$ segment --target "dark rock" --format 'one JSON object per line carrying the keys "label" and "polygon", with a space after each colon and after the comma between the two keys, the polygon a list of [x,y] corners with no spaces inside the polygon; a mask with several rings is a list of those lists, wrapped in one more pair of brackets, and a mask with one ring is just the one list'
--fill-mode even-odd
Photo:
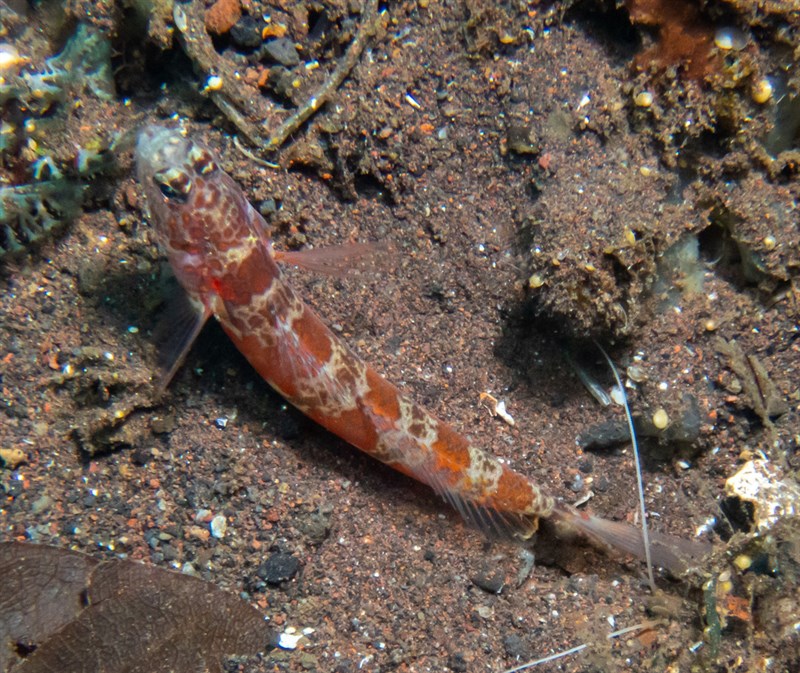
{"label": "dark rock", "polygon": [[78,525],[77,521],[70,519],[61,522],[59,529],[61,536],[69,536],[74,535]]}
{"label": "dark rock", "polygon": [[626,422],[621,420],[611,420],[591,426],[583,431],[579,436],[577,440],[582,449],[587,450],[594,450],[610,448],[630,441],[630,433]]}
{"label": "dark rock", "polygon": [[174,561],[180,557],[180,551],[175,547],[170,544],[166,544],[161,547],[161,552],[163,553],[165,561]]}
{"label": "dark rock", "polygon": [[174,412],[171,412],[163,415],[156,415],[151,418],[151,429],[154,434],[166,434],[172,432],[177,426],[176,416]]}
{"label": "dark rock", "polygon": [[22,481],[13,480],[5,486],[5,491],[7,496],[13,497],[17,497],[22,494],[24,489]]}
{"label": "dark rock", "polygon": [[601,476],[593,482],[593,486],[595,491],[602,493],[607,491],[610,487],[610,482],[605,476]]}
{"label": "dark rock", "polygon": [[133,464],[140,467],[144,466],[148,463],[152,456],[151,449],[144,447],[137,447],[131,454],[131,460]]}
{"label": "dark rock", "polygon": [[489,593],[496,594],[500,594],[505,584],[505,578],[503,573],[495,569],[483,569],[470,579],[476,586]]}
{"label": "dark rock", "polygon": [[296,66],[301,62],[296,48],[293,42],[286,38],[278,38],[267,42],[260,48],[258,56],[262,60],[269,60],[273,62],[289,68]]}
{"label": "dark rock", "polygon": [[262,42],[260,22],[253,17],[248,15],[243,15],[235,25],[230,29],[229,34],[231,40],[236,46],[246,50],[251,50],[257,48]]}
{"label": "dark rock", "polygon": [[464,654],[460,652],[457,652],[450,655],[448,659],[448,667],[457,673],[465,673],[467,670],[467,663]]}
{"label": "dark rock", "polygon": [[300,567],[300,560],[288,553],[279,552],[271,555],[258,569],[256,574],[266,582],[272,585],[277,585],[294,577],[297,573]]}
{"label": "dark rock", "polygon": [[286,101],[291,101],[294,93],[294,78],[291,70],[279,65],[272,65],[269,70],[269,74],[265,84],[265,88],[271,91],[276,95]]}
{"label": "dark rock", "polygon": [[309,540],[313,544],[320,544],[328,537],[331,526],[331,520],[332,507],[322,507],[319,511],[313,512],[302,518],[298,523],[298,528]]}
{"label": "dark rock", "polygon": [[507,146],[510,151],[519,154],[524,154],[535,155],[540,153],[541,149],[539,138],[535,130],[530,124],[522,122],[515,122],[510,125],[507,132]]}
{"label": "dark rock", "polygon": [[526,660],[530,658],[530,654],[522,638],[517,634],[513,633],[503,637],[503,644],[507,656],[514,659],[522,660]]}

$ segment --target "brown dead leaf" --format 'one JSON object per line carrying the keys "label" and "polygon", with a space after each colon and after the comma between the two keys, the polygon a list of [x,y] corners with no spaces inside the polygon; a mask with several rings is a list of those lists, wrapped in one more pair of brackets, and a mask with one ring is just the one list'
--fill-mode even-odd
{"label": "brown dead leaf", "polygon": [[772,419],[787,413],[789,409],[787,402],[776,385],[770,378],[765,367],[755,355],[746,355],[739,344],[735,340],[727,341],[720,337],[716,342],[716,350],[727,359],[727,365],[738,377],[753,409],[767,428],[772,427]]}
{"label": "brown dead leaf", "polygon": [[[276,639],[259,612],[239,598],[197,578],[130,561],[117,560],[98,562],[83,554],[41,545],[0,543],[0,574],[4,583],[0,607],[0,671],[15,673],[50,673],[63,670],[72,673],[165,673],[221,672],[226,656],[249,655],[274,647]],[[16,666],[13,652],[22,653],[36,648]]]}
{"label": "brown dead leaf", "polygon": [[98,562],[86,555],[45,546],[10,543],[1,543],[0,548],[0,573],[3,589],[0,593],[0,671],[6,672],[15,660],[14,649],[28,650],[35,644],[42,642],[78,616],[83,609],[82,594],[87,585],[90,574]]}

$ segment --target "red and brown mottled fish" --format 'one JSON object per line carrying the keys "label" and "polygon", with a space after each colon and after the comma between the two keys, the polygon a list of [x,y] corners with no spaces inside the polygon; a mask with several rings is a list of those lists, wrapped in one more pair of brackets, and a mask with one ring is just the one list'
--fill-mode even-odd
{"label": "red and brown mottled fish", "polygon": [[[634,527],[579,513],[544,493],[531,479],[509,468],[418,405],[361,360],[321,320],[284,280],[276,261],[290,254],[276,252],[265,235],[266,224],[231,177],[222,171],[208,147],[174,130],[151,125],[140,132],[136,152],[137,171],[160,243],[195,312],[180,354],[175,358],[163,384],[168,383],[205,321],[213,314],[232,341],[264,379],[289,402],[324,427],[361,450],[434,489],[468,520],[486,532],[527,539],[536,531],[539,518],[549,517],[602,543],[644,557],[641,532]],[[672,539],[665,539],[653,556],[659,564],[675,570],[683,566],[681,553],[671,551]]]}

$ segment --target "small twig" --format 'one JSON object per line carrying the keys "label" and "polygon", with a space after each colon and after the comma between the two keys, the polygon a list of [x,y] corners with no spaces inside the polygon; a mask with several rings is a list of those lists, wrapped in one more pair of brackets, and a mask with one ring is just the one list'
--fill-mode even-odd
{"label": "small twig", "polygon": [[176,4],[173,12],[174,20],[185,52],[203,75],[207,78],[214,77],[216,89],[207,88],[202,90],[248,141],[263,152],[270,152],[277,149],[317,111],[326,104],[354,67],[361,55],[369,38],[374,35],[377,25],[379,0],[365,0],[361,24],[356,35],[339,64],[318,90],[297,110],[286,119],[267,138],[264,126],[272,123],[269,110],[260,95],[253,95],[253,89],[245,83],[232,66],[217,53],[205,28],[201,3],[193,2],[183,5]]}
{"label": "small twig", "polygon": [[280,124],[280,125],[271,135],[264,147],[264,151],[272,151],[280,147],[290,135],[294,133],[319,109],[326,103],[348,75],[358,60],[369,38],[374,34],[376,27],[378,0],[366,0],[365,7],[362,13],[361,25],[357,34],[340,63],[324,83],[311,98],[294,113]]}
{"label": "small twig", "polygon": [[244,82],[230,63],[216,52],[211,39],[206,31],[201,2],[192,2],[184,5],[175,4],[173,12],[174,22],[180,36],[180,41],[186,54],[206,78],[213,76],[218,78],[219,90],[204,91],[221,111],[255,146],[264,142],[264,138],[258,126],[247,119],[255,119],[260,122],[268,117],[270,111],[255,90]]}
{"label": "small twig", "polygon": [[610,367],[616,381],[618,388],[621,392],[632,444],[636,471],[638,492],[642,523],[642,533],[649,584],[652,592],[656,591],[649,538],[642,471],[638,442],[626,392],[616,367],[604,349],[595,341],[596,346],[602,354]]}
{"label": "small twig", "polygon": [[255,163],[264,167],[277,170],[280,169],[280,165],[260,158],[242,144],[238,137],[234,136],[233,141],[236,148],[239,151],[249,159]]}

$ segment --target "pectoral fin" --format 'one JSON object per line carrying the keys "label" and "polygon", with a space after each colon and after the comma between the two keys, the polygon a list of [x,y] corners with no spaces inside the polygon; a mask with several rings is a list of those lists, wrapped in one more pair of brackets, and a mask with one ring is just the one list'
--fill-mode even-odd
{"label": "pectoral fin", "polygon": [[157,326],[154,333],[159,353],[160,374],[158,384],[159,390],[163,392],[185,360],[188,353],[211,313],[200,301],[191,299],[181,288],[175,288],[174,294],[170,298]]}

